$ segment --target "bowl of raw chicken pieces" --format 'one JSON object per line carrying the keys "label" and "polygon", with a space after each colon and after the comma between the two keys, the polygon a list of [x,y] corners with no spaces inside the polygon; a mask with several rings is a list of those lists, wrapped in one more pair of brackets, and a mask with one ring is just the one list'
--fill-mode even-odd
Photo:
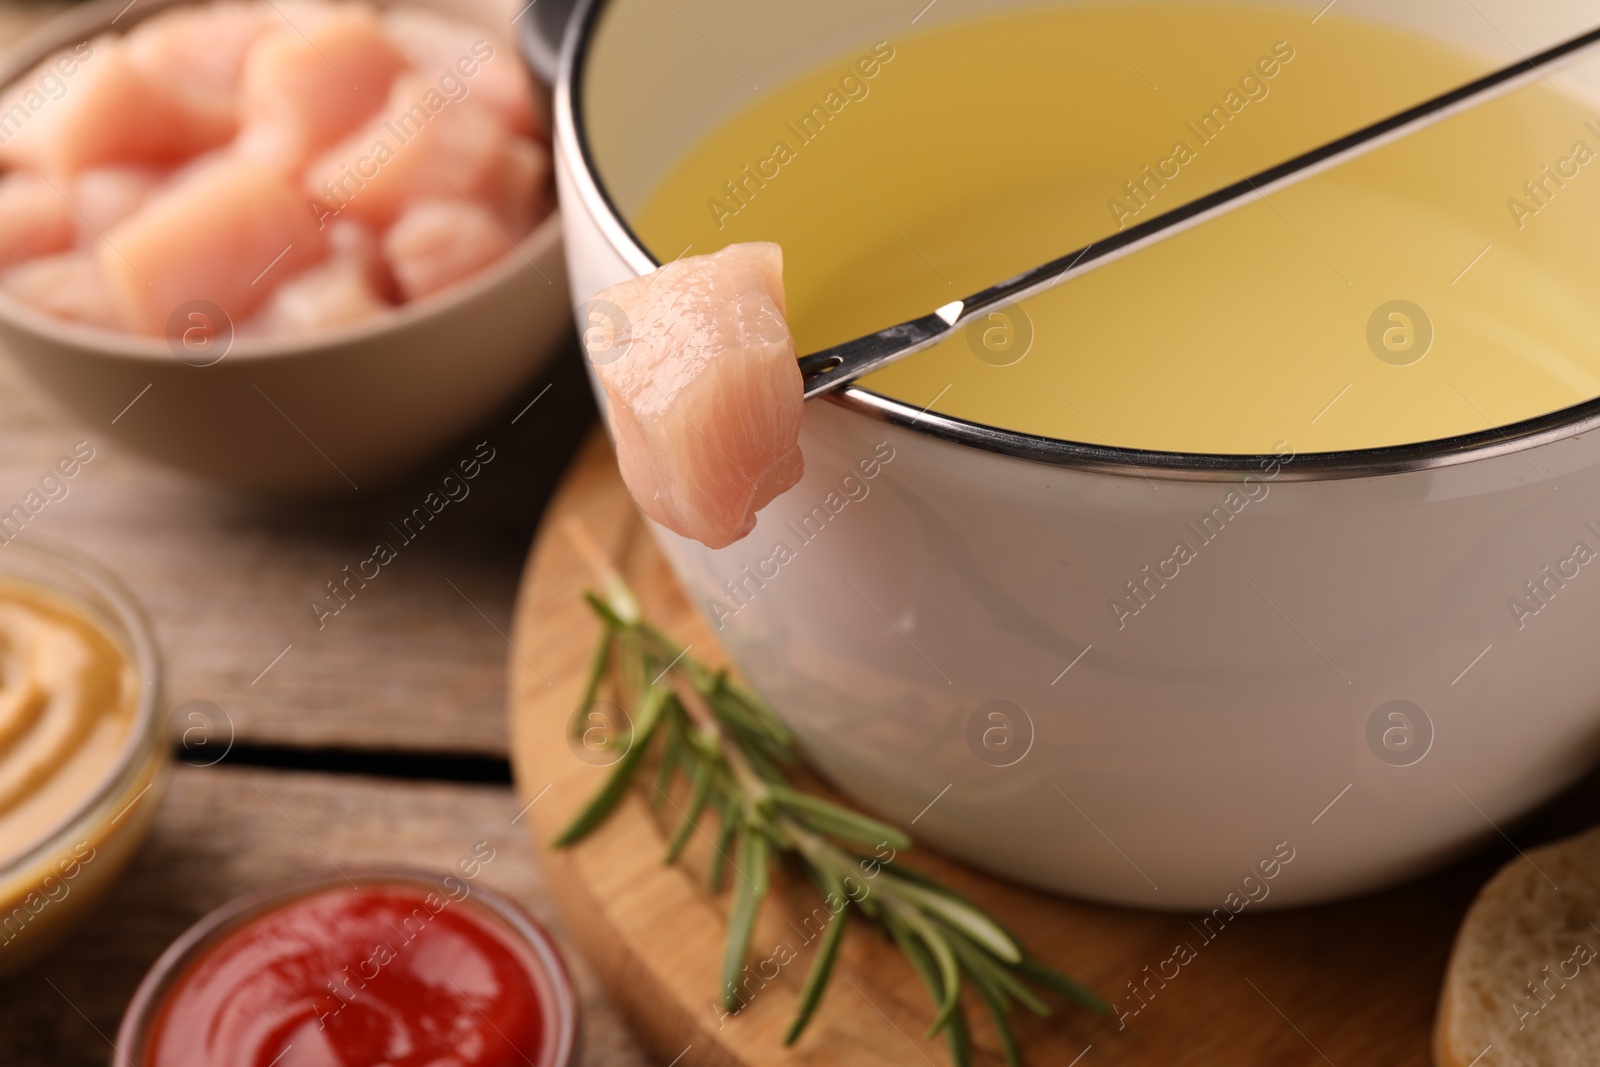
{"label": "bowl of raw chicken pieces", "polygon": [[181,2],[105,0],[64,13],[7,55],[0,84],[0,343],[36,381],[87,425],[141,453],[231,486],[296,494],[380,489],[518,397],[569,336],[571,319],[551,177],[547,96],[511,44],[514,11],[490,0],[208,0]]}

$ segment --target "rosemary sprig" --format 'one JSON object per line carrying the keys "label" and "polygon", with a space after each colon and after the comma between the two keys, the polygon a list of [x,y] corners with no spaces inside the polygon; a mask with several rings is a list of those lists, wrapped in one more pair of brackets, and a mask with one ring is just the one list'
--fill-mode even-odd
{"label": "rosemary sprig", "polygon": [[689,798],[665,851],[664,862],[675,862],[708,810],[720,817],[708,877],[710,891],[719,892],[732,865],[733,897],[722,969],[724,1010],[741,1009],[740,986],[758,913],[770,886],[771,860],[790,858],[817,887],[830,914],[784,1043],[797,1041],[822,1000],[852,907],[900,947],[927,988],[936,1012],[927,1036],[944,1031],[954,1065],[971,1063],[971,1041],[960,994],[970,984],[992,1019],[1008,1066],[1021,1067],[1010,1015],[1016,1003],[1042,1016],[1051,1012],[1038,990],[1051,992],[1104,1015],[1108,1007],[1084,986],[1026,954],[1012,934],[970,901],[926,877],[892,863],[912,842],[907,834],[887,824],[793,788],[785,770],[796,763],[793,735],[771,709],[722,671],[712,671],[642,619],[637,597],[610,567],[596,567],[604,579],[605,595],[586,594],[586,601],[602,622],[602,632],[571,728],[579,736],[608,679],[632,699],[632,734],[605,782],[556,840],[557,847],[571,846],[601,826],[622,799],[653,747],[661,750],[652,801],[661,805],[678,776],[688,780]]}

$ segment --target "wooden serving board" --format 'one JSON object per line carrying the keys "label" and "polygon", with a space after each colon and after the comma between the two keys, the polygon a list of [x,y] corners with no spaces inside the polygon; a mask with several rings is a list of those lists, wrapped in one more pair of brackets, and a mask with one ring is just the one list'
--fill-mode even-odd
{"label": "wooden serving board", "polygon": [[[914,974],[893,947],[861,922],[850,927],[829,990],[808,1031],[792,1050],[781,1042],[814,950],[798,927],[818,899],[801,878],[780,874],[753,941],[753,959],[795,957],[733,1018],[715,1008],[728,898],[707,895],[702,877],[710,839],[702,833],[682,866],[663,867],[660,856],[671,824],[636,790],[602,829],[575,849],[553,852],[548,844],[598,786],[605,772],[576,758],[564,738],[599,628],[579,598],[593,580],[562,527],[579,520],[640,594],[647,616],[703,657],[717,659],[717,643],[684,597],[629,499],[606,441],[599,434],[584,447],[548,512],[522,583],[513,632],[511,707],[513,763],[549,884],[573,934],[609,992],[661,1063],[691,1067],[948,1063],[943,1038],[923,1039],[931,1007]],[[1027,1063],[1054,1067],[1130,1065],[1427,1066],[1437,992],[1456,926],[1477,887],[1515,852],[1498,836],[1482,853],[1429,879],[1344,904],[1283,912],[1244,913],[1208,942],[1188,917],[1094,906],[1018,889],[917,848],[906,862],[949,882],[1006,922],[1034,952],[1135,1014],[1104,1019],[1067,1006],[1048,1019],[1016,1017]],[[1520,847],[1592,823],[1600,812],[1600,786],[1591,778],[1546,811],[1509,832]],[[979,1063],[999,1064],[998,1045],[979,1005],[969,1005]],[[1173,959],[1181,944],[1193,955],[1179,967]]]}

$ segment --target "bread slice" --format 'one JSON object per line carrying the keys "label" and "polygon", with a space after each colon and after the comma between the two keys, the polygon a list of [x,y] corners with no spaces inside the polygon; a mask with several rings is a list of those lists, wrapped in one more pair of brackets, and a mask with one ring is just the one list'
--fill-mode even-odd
{"label": "bread slice", "polygon": [[1462,922],[1448,967],[1435,1024],[1434,1054],[1437,1067],[1593,1067],[1600,1062],[1600,829],[1531,851],[1507,864],[1484,886]]}

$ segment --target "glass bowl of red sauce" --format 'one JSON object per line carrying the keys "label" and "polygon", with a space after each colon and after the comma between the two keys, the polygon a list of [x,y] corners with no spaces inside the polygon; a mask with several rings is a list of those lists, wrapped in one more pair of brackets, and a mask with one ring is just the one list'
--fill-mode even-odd
{"label": "glass bowl of red sauce", "polygon": [[236,899],[208,915],[167,948],[139,986],[120,1026],[112,1063],[118,1067],[548,1067],[569,1067],[578,1060],[579,1016],[570,977],[549,935],[517,904],[460,876],[396,868],[357,870],[278,883]]}

